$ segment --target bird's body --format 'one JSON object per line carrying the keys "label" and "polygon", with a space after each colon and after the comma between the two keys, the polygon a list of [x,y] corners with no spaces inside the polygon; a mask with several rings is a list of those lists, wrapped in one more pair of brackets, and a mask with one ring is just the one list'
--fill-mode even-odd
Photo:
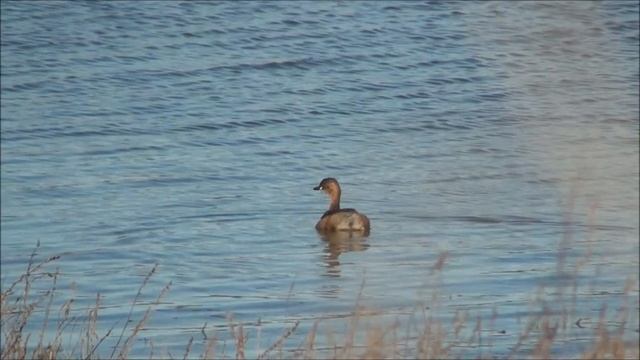
{"label": "bird's body", "polygon": [[322,233],[327,233],[339,231],[345,231],[362,233],[364,235],[368,235],[370,231],[370,223],[367,216],[358,212],[354,209],[340,209],[340,202],[341,190],[337,181],[333,178],[324,178],[321,182],[314,190],[322,190],[327,193],[331,200],[329,210],[325,212],[316,225],[316,230]]}

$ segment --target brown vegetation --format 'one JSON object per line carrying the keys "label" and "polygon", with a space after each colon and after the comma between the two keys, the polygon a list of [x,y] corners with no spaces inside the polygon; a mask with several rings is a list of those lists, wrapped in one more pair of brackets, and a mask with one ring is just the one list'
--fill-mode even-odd
{"label": "brown vegetation", "polygon": [[[574,281],[573,294],[565,295],[562,290],[553,301],[561,310],[550,311],[544,296],[540,295],[537,304],[543,311],[529,316],[509,354],[491,354],[492,348],[482,336],[488,330],[495,332],[492,323],[499,316],[495,307],[487,329],[480,316],[474,318],[467,312],[457,311],[450,323],[444,323],[434,316],[442,305],[437,295],[432,298],[428,309],[417,305],[413,317],[419,319],[403,328],[397,319],[391,323],[377,322],[369,315],[385,313],[367,308],[361,304],[361,295],[357,298],[353,314],[347,320],[347,329],[344,333],[327,330],[323,338],[320,326],[323,320],[315,321],[301,344],[285,346],[286,341],[298,330],[299,320],[283,331],[282,335],[263,351],[254,355],[257,359],[280,358],[313,359],[317,358],[350,359],[414,358],[433,359],[469,357],[458,349],[478,349],[477,358],[519,358],[523,356],[545,359],[554,357],[553,349],[563,346],[556,341],[571,328],[593,328],[592,344],[578,356],[587,359],[602,359],[638,358],[638,334],[624,336],[632,316],[637,316],[637,304],[629,304],[630,293],[635,291],[635,280],[626,282],[624,290],[627,302],[617,310],[613,322],[604,303],[597,323],[577,315],[576,302],[577,285]],[[128,359],[134,342],[151,317],[154,309],[170,289],[171,283],[167,284],[131,328],[132,317],[142,291],[158,268],[154,266],[144,279],[131,305],[127,319],[118,334],[113,327],[100,336],[97,330],[102,297],[97,293],[95,304],[82,316],[73,315],[74,299],[68,299],[56,310],[53,305],[60,274],[58,270],[46,271],[60,256],[54,256],[37,263],[33,262],[39,245],[31,254],[26,271],[0,294],[1,307],[2,345],[0,354],[2,359],[46,359],[73,358],[92,359],[97,358]],[[192,353],[194,337],[187,342],[182,358],[227,358],[246,359],[249,333],[229,315],[228,328],[233,346],[232,355],[226,352],[226,342],[220,342],[216,334],[207,334],[206,323],[201,330],[203,336],[202,353],[198,355]],[[36,310],[45,312],[42,326],[36,334],[25,331]],[[438,277],[445,268],[450,254],[442,253],[432,267],[432,275]],[[75,326],[81,326],[80,340],[72,347],[63,348],[65,339]],[[49,290],[35,294],[33,285],[43,281],[50,281]],[[174,357],[169,353],[156,353],[153,342],[149,340],[150,357]],[[565,256],[558,255],[558,271],[565,271]],[[574,276],[587,259],[580,259],[574,268]],[[115,341],[113,348],[105,349],[105,338]],[[55,330],[52,335],[49,329],[51,318],[55,318]],[[258,325],[255,336],[259,339],[261,330]],[[57,310],[57,316],[50,316]]]}

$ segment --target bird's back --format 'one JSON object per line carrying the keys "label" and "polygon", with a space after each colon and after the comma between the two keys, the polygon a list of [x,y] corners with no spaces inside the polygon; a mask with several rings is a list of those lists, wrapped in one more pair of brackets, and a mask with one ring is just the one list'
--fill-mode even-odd
{"label": "bird's back", "polygon": [[370,230],[370,226],[369,219],[363,214],[359,213],[354,209],[342,209],[334,211],[327,211],[316,225],[316,229],[323,232],[330,231],[356,231],[368,234]]}

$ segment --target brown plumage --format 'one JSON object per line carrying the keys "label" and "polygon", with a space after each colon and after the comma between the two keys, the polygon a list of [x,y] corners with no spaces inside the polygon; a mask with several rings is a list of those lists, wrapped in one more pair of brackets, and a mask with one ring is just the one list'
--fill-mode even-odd
{"label": "brown plumage", "polygon": [[322,233],[341,231],[359,232],[368,235],[370,231],[370,223],[368,218],[363,214],[359,213],[354,209],[340,209],[340,203],[341,189],[336,179],[332,178],[324,178],[314,190],[322,190],[329,196],[330,200],[329,210],[325,212],[316,225],[316,230]]}

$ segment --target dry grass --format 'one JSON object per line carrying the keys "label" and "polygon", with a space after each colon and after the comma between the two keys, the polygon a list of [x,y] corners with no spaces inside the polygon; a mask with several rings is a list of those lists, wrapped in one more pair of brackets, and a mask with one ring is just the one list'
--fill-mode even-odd
{"label": "dry grass", "polygon": [[[97,328],[101,296],[97,293],[95,305],[87,310],[86,316],[73,315],[74,298],[68,299],[59,307],[53,337],[45,341],[45,336],[48,332],[50,317],[57,288],[57,281],[60,274],[58,270],[50,273],[44,269],[61,256],[54,256],[38,263],[33,262],[40,245],[38,242],[29,259],[26,271],[0,294],[0,309],[2,333],[2,346],[0,352],[0,359],[48,359],[71,358],[93,359],[98,357],[98,351],[103,342],[113,334],[113,326],[102,337],[98,337]],[[117,342],[109,358],[126,359],[134,341],[148,320],[154,308],[170,288],[170,283],[163,288],[154,302],[146,310],[144,314],[126,338],[124,336],[141,292],[157,269],[155,265],[145,278],[131,306],[129,314],[123,326]],[[37,343],[32,342],[32,333],[26,333],[27,324],[34,321],[36,310],[44,308],[44,319],[41,326]],[[63,345],[69,345],[71,336],[67,336],[80,322],[82,327],[80,342],[64,350]],[[32,294],[35,284],[50,279],[51,287],[42,294],[36,296]]]}
{"label": "dry grass", "polygon": [[[576,279],[580,270],[589,262],[592,255],[590,247],[570,268],[564,251],[573,240],[573,234],[567,232],[559,245],[557,267],[558,274],[570,274],[574,279],[569,291],[558,288],[553,299],[547,299],[541,286],[538,290],[538,298],[533,305],[542,311],[532,313],[523,324],[519,335],[508,353],[494,353],[491,337],[486,333],[497,333],[493,323],[499,316],[497,309],[492,308],[492,316],[488,320],[465,311],[457,311],[449,323],[438,320],[437,315],[446,304],[440,304],[442,297],[433,294],[428,307],[417,305],[408,324],[397,320],[390,322],[376,321],[375,316],[385,312],[369,309],[362,304],[363,281],[352,315],[346,319],[346,331],[321,330],[324,320],[315,320],[301,343],[294,345],[290,343],[300,324],[297,320],[265,349],[260,351],[260,321],[254,332],[246,330],[243,324],[228,316],[228,331],[233,348],[228,355],[226,342],[219,339],[215,333],[208,333],[206,322],[201,329],[203,339],[201,355],[193,354],[194,338],[190,338],[179,358],[225,358],[246,359],[252,340],[256,343],[255,357],[259,359],[278,358],[312,359],[319,358],[342,359],[386,359],[419,358],[423,359],[468,358],[470,350],[475,352],[474,358],[504,358],[511,359],[525,357],[540,359],[554,358],[554,350],[562,349],[562,339],[571,339],[573,329],[593,328],[590,344],[582,352],[570,356],[585,359],[633,359],[639,357],[638,334],[628,334],[628,324],[637,314],[637,304],[628,301],[636,291],[636,279],[627,281],[624,286],[625,301],[612,315],[605,303],[596,322],[578,314],[576,302],[579,287]],[[148,322],[155,308],[170,289],[171,283],[167,284],[131,328],[134,311],[138,306],[141,293],[157,270],[155,265],[143,280],[131,304],[126,320],[120,329],[114,332],[115,324],[101,336],[97,331],[102,297],[97,293],[95,303],[83,316],[73,315],[74,299],[67,299],[57,309],[54,305],[60,271],[47,271],[60,256],[52,256],[38,263],[34,262],[39,243],[30,256],[26,271],[0,293],[2,337],[1,359],[49,359],[72,358],[93,359],[104,357],[111,359],[127,359],[137,338]],[[452,255],[445,252],[438,257],[431,268],[430,276],[438,280]],[[157,353],[153,341],[148,341],[149,358],[175,357],[170,353]],[[69,340],[78,325],[81,330],[79,342],[71,345]],[[38,331],[30,332],[26,330],[36,317],[42,323]],[[43,282],[49,282],[49,290],[37,293],[33,289],[37,283],[40,287]],[[113,348],[106,349],[106,339],[115,341]],[[33,316],[39,310],[43,316]]]}

